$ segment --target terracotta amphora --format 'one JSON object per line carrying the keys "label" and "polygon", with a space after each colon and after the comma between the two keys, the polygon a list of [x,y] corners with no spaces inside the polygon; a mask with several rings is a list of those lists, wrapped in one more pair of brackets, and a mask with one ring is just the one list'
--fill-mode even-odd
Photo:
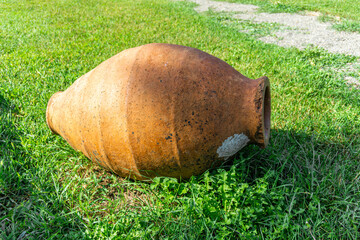
{"label": "terracotta amphora", "polygon": [[248,144],[256,144],[263,148],[268,144],[270,135],[270,86],[267,76],[254,80],[247,78],[223,61],[202,51],[193,48],[176,45],[154,43],[126,50],[112,57],[75,81],[66,91],[55,93],[49,101],[46,113],[47,124],[53,133],[61,135],[73,148],[82,152],[91,160],[122,176],[142,180],[160,176],[165,176],[185,179],[202,173],[209,168],[219,165]]}

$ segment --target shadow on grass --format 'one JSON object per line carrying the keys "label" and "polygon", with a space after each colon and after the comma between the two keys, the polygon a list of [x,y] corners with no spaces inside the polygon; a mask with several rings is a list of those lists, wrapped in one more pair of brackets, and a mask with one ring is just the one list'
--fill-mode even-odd
{"label": "shadow on grass", "polygon": [[[253,209],[257,208],[261,210],[257,216],[256,220],[252,221],[251,226],[258,228],[273,228],[285,227],[280,231],[283,238],[294,234],[302,239],[314,237],[321,239],[334,236],[346,239],[351,238],[355,239],[359,237],[358,227],[360,223],[360,211],[358,207],[360,200],[359,192],[360,188],[359,176],[360,168],[358,161],[358,140],[354,136],[338,142],[320,136],[310,135],[304,132],[289,130],[272,130],[272,138],[268,147],[264,149],[249,145],[245,148],[230,161],[225,163],[219,168],[213,169],[203,175],[196,178],[196,182],[210,182],[215,183],[211,191],[204,191],[200,196],[211,195],[215,191],[222,188],[226,189],[223,194],[219,191],[218,195],[212,196],[218,198],[218,208],[221,208],[221,203],[234,200],[241,202],[242,206],[238,211],[241,211],[247,207]],[[248,186],[246,190],[234,197],[242,186]],[[258,196],[255,200],[256,204],[250,201],[254,196]]]}
{"label": "shadow on grass", "polygon": [[258,178],[261,178],[273,171],[272,175],[277,179],[273,183],[274,187],[283,182],[291,183],[300,186],[308,187],[308,190],[315,190],[317,185],[329,180],[334,184],[344,182],[352,182],[357,179],[356,174],[360,167],[357,161],[359,154],[357,149],[359,142],[356,136],[351,136],[343,142],[339,141],[327,140],[320,136],[310,135],[302,131],[273,129],[271,135],[270,143],[266,149],[261,149],[256,146],[248,146],[244,149],[230,162],[223,166],[226,170],[231,164],[240,164],[240,169],[244,170],[247,176],[246,181],[251,182]]}
{"label": "shadow on grass", "polygon": [[[304,183],[312,178],[318,179],[327,176],[330,172],[336,169],[347,169],[355,167],[359,169],[358,165],[355,161],[358,156],[358,152],[356,150],[357,140],[355,136],[350,137],[344,142],[337,142],[323,139],[321,136],[309,135],[305,132],[292,130],[288,131],[279,129],[272,129],[270,142],[266,149],[260,149],[259,147],[250,145],[245,148],[230,161],[219,168],[227,169],[234,164],[240,164],[240,169],[244,170],[247,176],[246,181],[251,182],[258,178],[263,177],[271,171],[275,171],[276,177],[280,180],[299,178],[298,180]],[[343,180],[353,180],[354,176],[354,171],[352,171],[344,177]]]}
{"label": "shadow on grass", "polygon": [[73,232],[75,236],[80,236],[75,232],[79,232],[79,222],[74,225],[74,215],[71,220],[66,214],[64,204],[45,196],[55,190],[53,186],[43,186],[39,177],[39,171],[36,165],[36,161],[27,151],[23,145],[21,139],[26,134],[16,126],[19,111],[15,107],[0,94],[0,239],[47,239],[54,235],[55,238],[61,238],[67,234]]}

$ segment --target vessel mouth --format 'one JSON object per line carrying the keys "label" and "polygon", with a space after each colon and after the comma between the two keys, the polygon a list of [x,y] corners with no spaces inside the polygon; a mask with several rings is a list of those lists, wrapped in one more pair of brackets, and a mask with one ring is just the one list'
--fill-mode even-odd
{"label": "vessel mouth", "polygon": [[263,146],[264,148],[268,145],[270,137],[271,119],[271,102],[270,87],[268,82],[265,86],[263,100],[263,107],[262,111],[263,121],[264,143]]}
{"label": "vessel mouth", "polygon": [[258,79],[257,92],[257,96],[255,97],[256,101],[256,114],[258,121],[256,128],[253,143],[264,149],[268,145],[270,137],[271,121],[271,103],[270,84],[269,79],[265,76]]}

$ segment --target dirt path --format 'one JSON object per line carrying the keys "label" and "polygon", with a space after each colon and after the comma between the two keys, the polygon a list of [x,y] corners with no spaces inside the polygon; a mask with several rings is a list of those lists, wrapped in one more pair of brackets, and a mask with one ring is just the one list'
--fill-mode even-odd
{"label": "dirt path", "polygon": [[[360,57],[360,33],[350,33],[337,31],[331,28],[331,23],[327,22],[319,22],[318,19],[321,13],[309,12],[304,15],[287,13],[262,13],[258,12],[258,6],[246,4],[232,3],[207,0],[186,0],[199,4],[194,10],[201,12],[212,10],[218,12],[232,12],[236,13],[233,17],[238,19],[247,20],[257,23],[277,23],[286,26],[280,30],[273,32],[271,36],[260,37],[259,40],[285,47],[294,47],[303,49],[310,45],[317,46],[322,48],[332,53],[337,53],[351,55]],[[358,77],[349,76],[353,73],[359,73],[360,69],[360,58],[357,63],[353,63],[341,69],[335,69],[339,72],[347,72],[344,77],[345,81],[360,88],[360,73]]]}

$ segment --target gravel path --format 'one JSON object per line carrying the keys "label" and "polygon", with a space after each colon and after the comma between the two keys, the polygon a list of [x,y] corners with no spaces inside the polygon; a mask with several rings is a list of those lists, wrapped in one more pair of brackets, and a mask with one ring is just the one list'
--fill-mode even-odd
{"label": "gravel path", "polygon": [[[235,12],[234,18],[245,20],[249,20],[256,23],[277,23],[286,27],[280,30],[273,32],[271,36],[260,37],[259,40],[285,47],[294,47],[303,49],[310,45],[321,47],[332,53],[340,53],[360,57],[360,33],[350,33],[337,31],[331,28],[331,23],[327,22],[319,22],[318,19],[321,13],[309,12],[305,15],[286,13],[262,13],[258,12],[258,6],[245,4],[222,2],[207,0],[186,0],[199,4],[194,10],[201,12],[212,10],[218,12]],[[360,71],[360,58],[358,62],[337,70],[343,72],[355,73]],[[358,88],[360,87],[360,79],[345,75],[344,80]]]}
{"label": "gravel path", "polygon": [[360,56],[360,34],[356,33],[341,32],[331,29],[331,23],[320,22],[316,19],[320,16],[316,13],[311,12],[307,15],[284,13],[258,13],[258,6],[207,0],[188,0],[200,4],[194,9],[199,12],[207,11],[210,9],[220,12],[240,12],[234,15],[234,18],[245,20],[249,20],[256,23],[261,23],[265,22],[270,23],[278,23],[290,28],[288,29],[284,29],[274,32],[275,37],[269,36],[260,38],[260,40],[269,43],[273,43],[285,47],[289,47],[293,46],[302,49],[306,48],[309,45],[319,46],[327,50],[332,53],[341,53],[356,56]]}

